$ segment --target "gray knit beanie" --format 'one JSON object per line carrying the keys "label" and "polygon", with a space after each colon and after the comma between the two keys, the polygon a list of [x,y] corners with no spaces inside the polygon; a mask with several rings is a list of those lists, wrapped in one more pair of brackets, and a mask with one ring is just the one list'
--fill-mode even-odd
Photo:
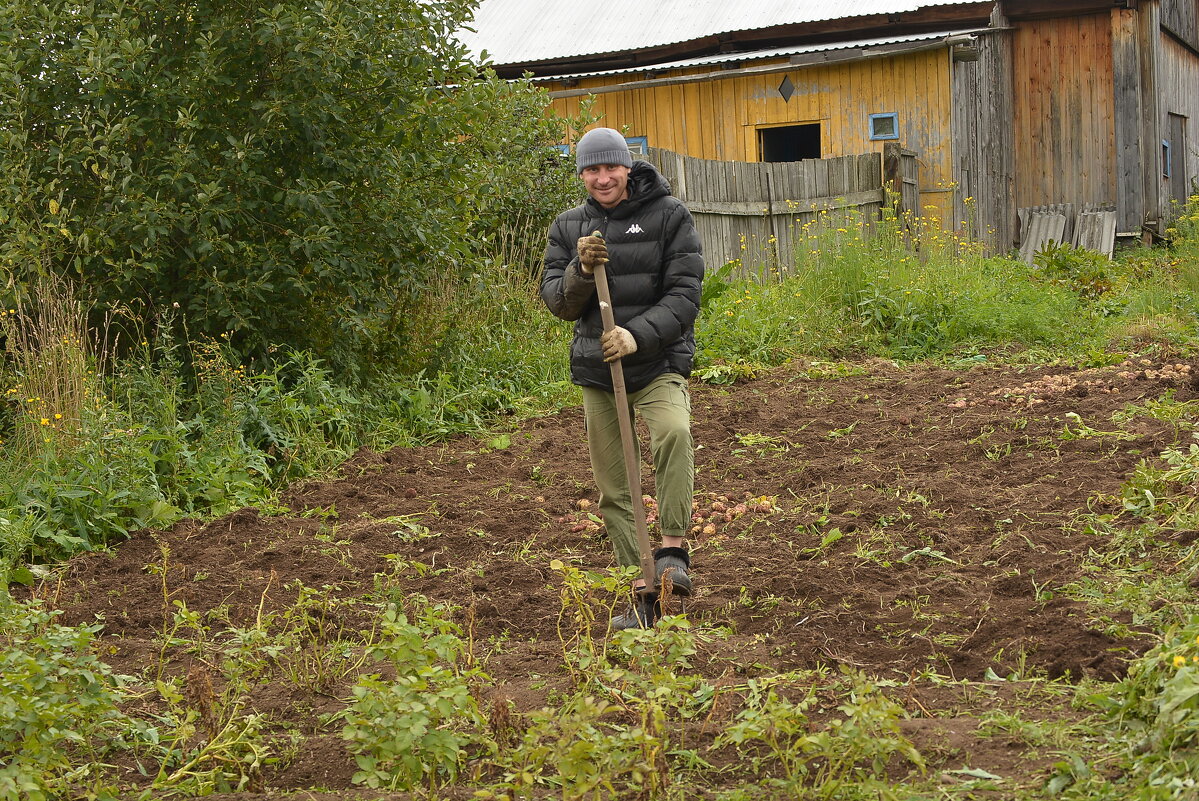
{"label": "gray knit beanie", "polygon": [[613,164],[632,167],[633,161],[626,141],[620,133],[610,128],[596,128],[585,133],[576,144],[576,172],[580,173],[587,167],[600,164]]}

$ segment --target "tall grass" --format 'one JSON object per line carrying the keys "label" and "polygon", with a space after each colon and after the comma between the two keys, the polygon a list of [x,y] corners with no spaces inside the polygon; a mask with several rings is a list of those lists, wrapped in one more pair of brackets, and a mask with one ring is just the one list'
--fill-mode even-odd
{"label": "tall grass", "polygon": [[10,448],[26,452],[34,451],[54,437],[70,437],[77,433],[95,380],[93,367],[96,362],[83,308],[66,282],[42,273],[32,283],[33,295],[39,302],[14,302],[14,308],[0,309],[0,331],[11,366],[11,373],[4,394],[12,430]]}
{"label": "tall grass", "polygon": [[5,358],[0,365],[0,387],[5,400],[0,419],[0,578],[29,579],[26,562],[48,562],[106,545],[139,528],[165,526],[182,516],[215,516],[244,506],[275,507],[274,492],[294,479],[328,472],[363,444],[378,449],[429,442],[462,433],[481,434],[500,420],[548,411],[575,397],[565,373],[570,326],[547,315],[537,293],[540,247],[526,230],[461,274],[432,285],[414,322],[409,365],[378,365],[368,386],[346,386],[312,353],[283,351],[271,368],[250,374],[225,340],[171,341],[169,324],[110,359],[106,354],[107,332],[87,328],[88,309],[64,283],[36,284],[27,303],[4,311]]}
{"label": "tall grass", "polygon": [[706,303],[698,334],[703,364],[726,360],[768,364],[805,355],[872,355],[911,360],[987,350],[1053,352],[1078,355],[1153,342],[1176,346],[1195,334],[1199,274],[1198,233],[1189,227],[1199,215],[1197,200],[1178,224],[1173,249],[1139,253],[1115,261],[1067,247],[1048,249],[1031,266],[1011,258],[985,257],[979,243],[921,220],[887,215],[880,221],[868,223],[851,211],[819,212],[791,232],[796,248],[791,265],[764,279],[758,276],[736,279],[737,263],[714,270],[715,284],[723,291]]}
{"label": "tall grass", "polygon": [[[438,421],[439,412],[427,418],[413,435],[417,441],[462,430],[487,428],[496,415],[519,416],[550,410],[574,395],[566,373],[570,325],[548,315],[538,295],[545,231],[527,222],[502,234],[494,251],[480,256],[470,269],[440,278],[426,290],[423,304],[417,310],[406,373],[421,376],[415,392],[436,391],[437,397],[420,399],[418,406],[433,403],[443,406],[447,420]],[[399,408],[411,408],[414,401],[410,396],[412,379],[402,374],[395,378]]]}

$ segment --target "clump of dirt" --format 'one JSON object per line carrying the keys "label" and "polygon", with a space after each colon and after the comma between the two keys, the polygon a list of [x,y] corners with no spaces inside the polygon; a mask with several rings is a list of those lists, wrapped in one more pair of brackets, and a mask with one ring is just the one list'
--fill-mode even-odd
{"label": "clump of dirt", "polygon": [[[1108,633],[1132,620],[1068,599],[1056,589],[1081,577],[1084,556],[1106,544],[1074,524],[1079,511],[1117,512],[1121,487],[1139,461],[1180,443],[1175,425],[1127,409],[1170,390],[1178,403],[1197,398],[1196,370],[1188,363],[1129,364],[1086,370],[1057,367],[902,367],[876,360],[848,373],[798,363],[728,388],[692,383],[697,474],[695,515],[689,543],[698,593],[685,610],[698,628],[724,628],[719,647],[701,654],[696,669],[717,679],[731,670],[752,674],[845,664],[879,676],[901,678],[928,669],[959,679],[979,680],[1020,667],[1054,676],[1116,678],[1146,643]],[[117,672],[187,674],[194,662],[179,654],[157,667],[163,633],[179,606],[238,627],[295,603],[305,588],[317,588],[327,599],[356,598],[380,590],[452,604],[476,646],[478,662],[494,680],[493,695],[522,712],[541,705],[565,679],[558,628],[558,576],[549,566],[554,558],[595,571],[613,565],[598,515],[579,408],[555,415],[522,423],[499,450],[465,437],[437,446],[356,453],[334,479],[295,486],[282,500],[291,513],[269,517],[249,508],[208,523],[186,520],[161,533],[141,532],[112,552],[76,558],[59,584],[37,590],[62,610],[64,623],[103,623],[100,648]],[[265,778],[269,788],[345,790],[355,768],[333,729],[320,729],[318,716],[345,707],[348,687],[271,688],[250,701],[279,725],[308,734],[295,759]],[[961,718],[908,726],[955,750],[978,724],[966,711]],[[324,621],[331,631],[370,627],[353,605],[329,603]],[[935,706],[937,699],[912,697],[911,712]],[[1119,436],[1109,436],[1117,412],[1125,412]],[[644,491],[653,503],[654,483],[647,469]]]}

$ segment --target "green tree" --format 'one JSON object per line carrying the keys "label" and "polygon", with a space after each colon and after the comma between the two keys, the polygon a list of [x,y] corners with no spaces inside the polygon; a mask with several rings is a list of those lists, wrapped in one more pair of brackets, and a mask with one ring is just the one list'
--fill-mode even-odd
{"label": "green tree", "polygon": [[[102,308],[125,306],[149,328],[170,318],[191,336],[228,334],[245,356],[264,356],[277,344],[314,350],[345,372],[372,357],[376,365],[403,349],[407,309],[429,276],[469,262],[473,222],[493,223],[504,204],[480,163],[507,147],[524,148],[515,157],[529,162],[562,132],[543,120],[545,94],[484,76],[452,34],[473,12],[474,0],[286,0],[266,5],[235,0],[0,0],[0,259],[9,292],[18,292],[33,271],[47,269],[71,275]],[[523,119],[524,134],[496,137],[496,124]]]}

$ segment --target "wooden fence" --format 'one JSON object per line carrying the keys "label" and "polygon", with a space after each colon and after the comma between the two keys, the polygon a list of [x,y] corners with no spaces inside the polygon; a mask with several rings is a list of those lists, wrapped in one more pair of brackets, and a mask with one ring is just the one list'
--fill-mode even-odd
{"label": "wooden fence", "polygon": [[880,153],[779,163],[728,162],[699,159],[651,147],[644,157],[660,169],[677,195],[693,213],[705,250],[705,262],[711,270],[729,262],[739,262],[743,273],[763,276],[792,269],[797,248],[808,246],[814,226],[849,227],[873,224],[888,200],[884,182],[888,179],[907,196],[915,197],[915,154],[897,149],[888,152],[888,176],[884,174],[884,162]]}

